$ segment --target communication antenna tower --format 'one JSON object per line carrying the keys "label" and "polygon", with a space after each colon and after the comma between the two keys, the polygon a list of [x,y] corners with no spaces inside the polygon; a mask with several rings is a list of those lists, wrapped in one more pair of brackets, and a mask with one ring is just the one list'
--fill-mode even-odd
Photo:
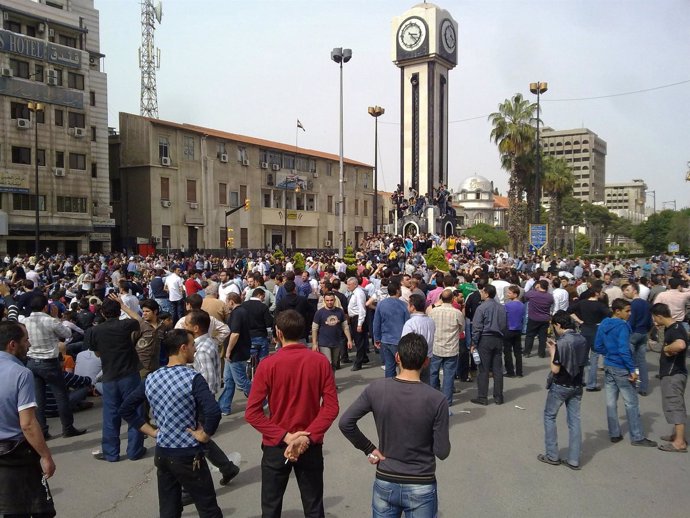
{"label": "communication antenna tower", "polygon": [[162,4],[160,0],[154,7],[153,0],[143,0],[141,4],[142,45],[139,49],[139,65],[141,73],[140,115],[154,118],[158,118],[158,109],[156,75],[156,70],[160,68],[160,49],[155,47],[154,42],[155,22],[161,23],[162,17]]}

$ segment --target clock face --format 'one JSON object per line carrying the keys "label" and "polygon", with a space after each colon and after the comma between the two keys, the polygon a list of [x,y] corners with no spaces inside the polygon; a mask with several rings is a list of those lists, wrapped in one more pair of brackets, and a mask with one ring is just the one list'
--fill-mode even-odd
{"label": "clock face", "polygon": [[442,43],[444,48],[447,52],[452,54],[455,50],[457,41],[456,32],[453,23],[449,20],[444,20],[441,25],[441,37]]}
{"label": "clock face", "polygon": [[426,37],[426,27],[423,21],[419,18],[415,17],[411,17],[404,21],[398,32],[398,42],[401,48],[407,51],[412,51],[418,49],[423,44]]}

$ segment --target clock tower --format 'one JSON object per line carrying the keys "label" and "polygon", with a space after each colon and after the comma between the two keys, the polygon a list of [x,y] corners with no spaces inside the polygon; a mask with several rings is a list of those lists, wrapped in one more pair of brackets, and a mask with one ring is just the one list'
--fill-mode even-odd
{"label": "clock tower", "polygon": [[392,25],[393,38],[392,47],[392,59],[400,69],[401,77],[401,161],[401,184],[406,194],[409,187],[413,187],[420,195],[431,194],[440,183],[448,185],[448,72],[457,65],[457,44],[458,24],[447,11],[429,3],[423,3],[415,6],[399,17],[394,18]]}

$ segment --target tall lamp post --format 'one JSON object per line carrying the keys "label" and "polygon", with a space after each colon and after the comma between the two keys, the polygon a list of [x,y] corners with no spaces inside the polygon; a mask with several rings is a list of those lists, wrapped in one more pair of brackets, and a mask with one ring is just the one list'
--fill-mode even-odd
{"label": "tall lamp post", "polygon": [[541,170],[540,139],[540,95],[544,93],[548,90],[548,83],[544,82],[538,82],[534,83],[530,83],[530,92],[537,95],[537,120],[536,157],[537,168],[535,182],[535,205],[534,222],[539,225],[540,222],[541,196],[541,186],[540,182]]}
{"label": "tall lamp post", "polygon": [[340,100],[339,133],[339,206],[339,256],[342,258],[344,254],[344,180],[343,155],[343,63],[347,63],[352,57],[352,49],[334,48],[331,53],[331,59],[339,65],[340,71],[340,92],[339,96]]}
{"label": "tall lamp post", "polygon": [[30,101],[32,102],[28,102],[28,109],[34,114],[33,118],[34,128],[34,151],[35,173],[35,253],[37,262],[40,251],[40,205],[39,182],[38,146],[38,112],[41,112],[45,109],[42,103]]}
{"label": "tall lamp post", "polygon": [[656,214],[656,191],[654,190],[649,190],[645,191],[645,194],[651,194],[654,200],[653,203],[653,214]]}
{"label": "tall lamp post", "polygon": [[378,117],[385,113],[385,109],[379,106],[374,106],[372,107],[368,107],[368,113],[375,118],[375,154],[374,177],[373,181],[374,185],[373,214],[373,222],[372,233],[377,234],[377,218],[378,196],[378,129]]}

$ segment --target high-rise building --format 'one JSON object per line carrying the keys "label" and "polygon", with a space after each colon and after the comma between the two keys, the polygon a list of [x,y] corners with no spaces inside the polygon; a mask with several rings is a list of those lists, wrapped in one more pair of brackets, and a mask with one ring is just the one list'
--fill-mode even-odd
{"label": "high-rise building", "polygon": [[[111,186],[116,224],[113,247],[148,253],[152,249],[222,251],[230,238],[228,249],[260,249],[281,247],[307,249],[338,248],[339,186],[339,155],[198,126],[120,113],[118,134],[111,135]],[[373,229],[373,166],[344,158],[344,190],[345,244],[355,246]],[[381,227],[389,222],[384,204],[380,202],[378,223]],[[225,214],[245,204],[249,199],[249,209]]]}
{"label": "high-rise building", "polygon": [[543,154],[566,160],[574,176],[574,185],[573,194],[575,198],[588,202],[604,202],[605,172],[605,159],[607,151],[607,146],[606,142],[589,129],[584,128],[565,130],[555,130],[547,127],[542,130],[541,137]]}
{"label": "high-rise building", "polygon": [[107,103],[106,74],[102,72],[99,39],[99,15],[92,0],[2,0],[0,7],[3,23],[0,33],[0,196],[0,215],[7,224],[7,233],[0,235],[0,253],[33,252],[36,224],[35,208],[39,206],[40,249],[76,254],[110,250],[110,230],[114,225],[109,201]]}
{"label": "high-rise building", "polygon": [[610,211],[623,218],[631,220],[634,224],[645,220],[645,211],[647,184],[641,179],[635,179],[629,182],[605,184],[605,205]]}

